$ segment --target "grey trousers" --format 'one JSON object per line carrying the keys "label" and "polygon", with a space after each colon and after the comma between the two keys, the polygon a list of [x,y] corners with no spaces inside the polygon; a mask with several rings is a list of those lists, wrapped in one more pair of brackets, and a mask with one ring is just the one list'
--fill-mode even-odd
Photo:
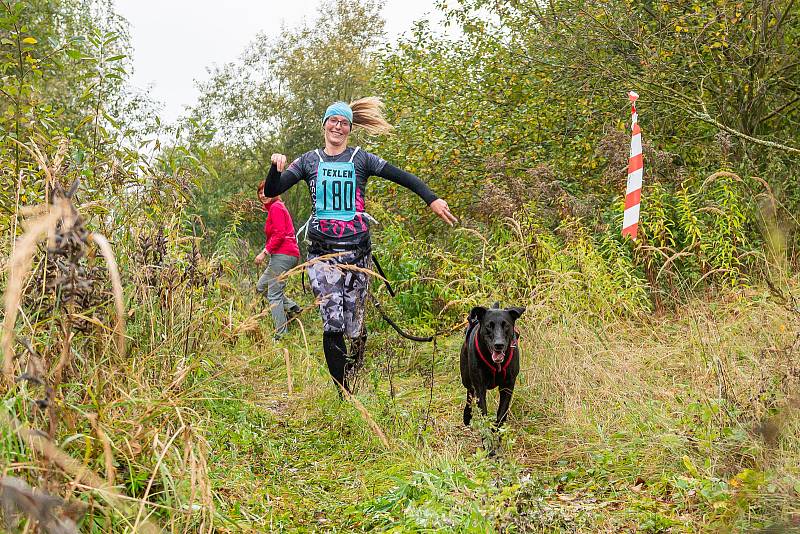
{"label": "grey trousers", "polygon": [[264,294],[266,289],[266,297],[270,306],[276,333],[279,337],[287,332],[287,323],[286,310],[299,309],[297,304],[285,295],[284,290],[286,284],[285,280],[277,280],[280,275],[297,265],[298,257],[280,254],[275,254],[270,256],[268,265],[261,276],[256,286],[257,292]]}

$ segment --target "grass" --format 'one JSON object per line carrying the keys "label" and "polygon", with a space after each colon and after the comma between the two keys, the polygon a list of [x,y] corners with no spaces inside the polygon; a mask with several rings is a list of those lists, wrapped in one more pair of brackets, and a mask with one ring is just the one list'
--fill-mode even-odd
{"label": "grass", "polygon": [[[782,349],[791,345],[797,328],[796,316],[754,294],[723,302],[696,302],[674,317],[608,325],[603,329],[581,322],[539,323],[534,316],[523,322],[524,365],[508,427],[500,435],[499,458],[489,458],[481,442],[492,437],[485,420],[475,429],[462,428],[460,414],[464,395],[457,376],[458,335],[439,343],[429,424],[423,429],[428,403],[426,370],[419,366],[432,350],[380,335],[369,341],[372,359],[357,397],[388,437],[391,448],[385,448],[359,410],[350,403],[340,403],[315,351],[309,356],[299,335],[289,338],[296,394],[287,396],[283,355],[272,349],[240,365],[235,384],[248,384],[245,407],[236,401],[212,402],[215,423],[209,434],[218,467],[211,472],[221,512],[235,518],[240,528],[294,531],[349,531],[358,530],[470,532],[585,531],[746,531],[776,525],[790,526],[797,520],[798,450],[794,367]],[[385,364],[392,356],[398,372],[392,379],[393,399]],[[760,431],[768,421],[779,421],[777,435],[771,437]]]}

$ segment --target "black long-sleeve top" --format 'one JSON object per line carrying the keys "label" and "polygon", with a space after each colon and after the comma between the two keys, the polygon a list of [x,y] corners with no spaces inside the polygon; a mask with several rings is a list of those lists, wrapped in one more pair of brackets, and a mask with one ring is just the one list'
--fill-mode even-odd
{"label": "black long-sleeve top", "polygon": [[[312,211],[308,235],[312,242],[322,243],[330,246],[340,245],[345,246],[356,245],[369,240],[369,223],[367,218],[362,215],[364,211],[367,180],[369,176],[378,176],[398,184],[414,192],[429,205],[438,198],[422,180],[415,176],[390,164],[378,156],[359,149],[349,147],[343,153],[330,157],[321,150],[316,150],[305,153],[297,159],[283,172],[279,173],[276,166],[272,165],[267,176],[264,192],[265,196],[272,197],[282,194],[301,180],[307,183],[311,195]],[[317,172],[320,162],[333,163],[352,162],[355,170],[355,218],[351,221],[330,220],[317,217],[316,206]]]}

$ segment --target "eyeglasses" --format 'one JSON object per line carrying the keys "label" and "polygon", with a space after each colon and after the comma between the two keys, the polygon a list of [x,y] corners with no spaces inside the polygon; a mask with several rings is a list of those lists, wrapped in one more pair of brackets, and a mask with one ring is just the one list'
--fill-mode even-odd
{"label": "eyeglasses", "polygon": [[329,123],[333,126],[338,126],[343,128],[345,127],[349,128],[350,126],[350,122],[346,119],[335,119],[331,117],[327,119]]}

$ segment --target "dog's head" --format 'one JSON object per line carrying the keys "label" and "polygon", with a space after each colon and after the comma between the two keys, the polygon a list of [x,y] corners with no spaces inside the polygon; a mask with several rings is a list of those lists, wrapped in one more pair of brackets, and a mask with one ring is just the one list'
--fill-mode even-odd
{"label": "dog's head", "polygon": [[493,361],[499,365],[504,361],[508,348],[514,339],[514,329],[515,321],[525,312],[525,307],[513,307],[505,309],[498,308],[500,304],[496,303],[492,308],[480,307],[474,307],[470,313],[470,320],[476,320],[479,324],[479,335],[491,352]]}

